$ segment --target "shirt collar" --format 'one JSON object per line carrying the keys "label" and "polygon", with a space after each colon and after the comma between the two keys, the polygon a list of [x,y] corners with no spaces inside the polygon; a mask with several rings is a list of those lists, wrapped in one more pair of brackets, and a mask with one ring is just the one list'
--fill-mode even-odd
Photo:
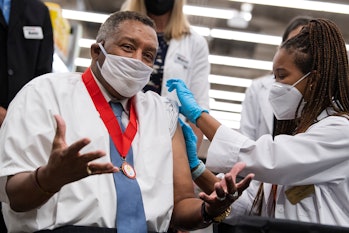
{"label": "shirt collar", "polygon": [[91,71],[93,77],[101,91],[104,97],[109,104],[110,100],[112,102],[120,102],[123,107],[124,112],[128,115],[129,115],[129,111],[128,104],[129,98],[122,100],[118,100],[110,96],[110,94],[108,92],[95,76],[91,69]]}

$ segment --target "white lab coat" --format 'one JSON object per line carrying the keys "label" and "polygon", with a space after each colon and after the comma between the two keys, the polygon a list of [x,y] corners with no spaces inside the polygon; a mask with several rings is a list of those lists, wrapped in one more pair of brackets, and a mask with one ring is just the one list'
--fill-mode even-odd
{"label": "white lab coat", "polygon": [[265,134],[272,134],[273,128],[273,111],[268,99],[271,86],[275,80],[273,75],[269,74],[253,81],[250,87],[246,91],[244,100],[242,104],[242,108],[240,126],[240,132],[247,136],[251,139],[256,140],[261,136]]}
{"label": "white lab coat", "polygon": [[[318,122],[313,124],[307,131],[294,136],[286,135],[278,135],[273,141],[271,135],[265,135],[254,141],[229,128],[222,126],[218,129],[209,147],[206,164],[209,169],[215,172],[228,172],[235,163],[241,161],[245,162],[247,166],[242,175],[251,172],[255,173],[255,179],[263,182],[279,184],[278,188],[275,214],[277,218],[349,227],[349,200],[348,196],[349,190],[349,121],[346,117],[328,116],[327,110],[331,113],[331,109],[327,109],[320,114]],[[314,184],[315,192],[293,205],[289,201],[284,192],[292,187],[302,185],[310,185]],[[243,206],[250,207],[258,185],[251,185],[233,206],[232,214],[246,214],[247,210],[242,208]]]}
{"label": "white lab coat", "polygon": [[178,99],[175,91],[169,93],[166,86],[166,81],[172,78],[182,79],[193,94],[198,104],[205,109],[209,109],[209,93],[210,85],[208,80],[208,76],[210,72],[210,64],[208,60],[208,56],[209,54],[207,42],[204,37],[201,36],[191,29],[191,34],[182,37],[179,40],[171,39],[168,50],[166,55],[163,78],[161,96],[165,96],[177,101],[177,103],[180,103]]}

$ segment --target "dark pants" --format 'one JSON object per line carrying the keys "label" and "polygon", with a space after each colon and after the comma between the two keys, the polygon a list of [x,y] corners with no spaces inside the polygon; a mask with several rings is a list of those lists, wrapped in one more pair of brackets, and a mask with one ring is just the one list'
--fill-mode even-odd
{"label": "dark pants", "polygon": [[[66,226],[51,230],[43,230],[35,232],[36,233],[115,233],[118,231],[114,228],[106,228],[96,227],[78,226]],[[151,233],[153,232],[148,232]],[[154,231],[153,233],[155,233]]]}
{"label": "dark pants", "polygon": [[76,226],[66,226],[58,228],[57,228],[53,230],[44,230],[38,231],[35,233],[115,233],[118,231],[114,228],[106,228],[94,227]]}
{"label": "dark pants", "polygon": [[2,206],[0,202],[0,232],[2,233],[6,233],[7,231],[6,225],[5,225],[2,213],[2,209],[1,205]]}
{"label": "dark pants", "polygon": [[262,217],[252,216],[239,216],[234,218],[231,222],[232,226],[224,223],[214,224],[214,233],[296,233],[294,232],[301,233],[349,233],[349,228],[345,227],[341,227],[330,225],[325,225],[313,223],[304,222],[296,221],[281,219],[274,219]]}

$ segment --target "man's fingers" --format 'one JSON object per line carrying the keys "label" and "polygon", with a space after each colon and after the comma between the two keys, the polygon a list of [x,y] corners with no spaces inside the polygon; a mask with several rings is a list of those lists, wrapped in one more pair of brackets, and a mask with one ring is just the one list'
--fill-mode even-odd
{"label": "man's fingers", "polygon": [[111,163],[94,163],[92,162],[88,164],[88,168],[91,172],[90,176],[91,175],[93,174],[97,174],[112,173],[118,172],[121,170],[117,167],[116,167]]}
{"label": "man's fingers", "polygon": [[224,178],[225,180],[225,181],[227,188],[227,193],[234,193],[237,189],[234,184],[235,182],[235,177],[231,177],[233,176],[229,173],[227,173]]}
{"label": "man's fingers", "polygon": [[250,183],[254,177],[254,175],[255,174],[251,173],[249,174],[242,180],[237,184],[238,189],[243,191],[244,190],[250,185]]}
{"label": "man's fingers", "polygon": [[88,138],[84,138],[80,140],[79,140],[72,144],[67,148],[67,153],[70,154],[78,154],[80,150],[88,144],[90,143],[90,140]]}
{"label": "man's fingers", "polygon": [[58,115],[54,115],[55,120],[57,125],[56,132],[53,142],[53,149],[60,147],[62,147],[66,145],[65,139],[66,127],[65,123],[62,117]]}
{"label": "man's fingers", "polygon": [[[234,187],[235,191],[237,189],[240,196],[245,189],[249,187],[251,181],[254,177],[254,174],[251,173],[246,176],[245,176],[243,180],[236,184],[236,187]],[[239,162],[234,165],[229,174],[234,178],[245,168],[246,164],[243,162]],[[231,187],[227,187],[229,188],[230,191],[231,189]]]}
{"label": "man's fingers", "polygon": [[215,197],[210,196],[212,195],[207,195],[206,193],[202,192],[199,193],[199,198],[204,201],[208,203],[210,203],[214,201]]}
{"label": "man's fingers", "polygon": [[220,201],[224,201],[226,197],[226,193],[222,186],[219,182],[218,182],[214,184],[214,188],[217,196],[216,198]]}
{"label": "man's fingers", "polygon": [[243,162],[239,162],[235,164],[230,171],[230,174],[234,177],[235,177],[245,168],[246,164]]}
{"label": "man's fingers", "polygon": [[56,132],[53,142],[53,149],[59,148],[63,148],[67,147],[65,151],[66,154],[78,154],[80,150],[88,144],[91,142],[88,138],[84,138],[75,142],[68,147],[67,146],[65,139],[66,129],[66,125],[63,119],[60,115],[54,115],[55,120],[57,125]]}

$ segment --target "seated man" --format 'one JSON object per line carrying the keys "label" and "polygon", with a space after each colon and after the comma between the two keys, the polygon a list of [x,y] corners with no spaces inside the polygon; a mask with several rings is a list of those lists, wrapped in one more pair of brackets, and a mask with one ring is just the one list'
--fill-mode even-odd
{"label": "seated man", "polygon": [[[178,107],[172,102],[152,92],[142,93],[142,89],[149,80],[158,44],[153,22],[147,17],[134,12],[118,12],[111,15],[101,27],[97,36],[97,42],[91,46],[92,65],[82,75],[78,73],[44,75],[33,80],[22,89],[11,104],[0,133],[0,201],[4,202],[3,211],[9,232],[33,232],[56,228],[61,232],[100,232],[129,232],[166,232],[170,225],[180,229],[194,229],[208,226],[215,218],[220,220],[227,215],[229,206],[236,198],[233,194],[246,188],[244,184],[235,184],[235,176],[244,166],[234,167],[220,183],[212,177],[215,192],[210,195],[200,193],[201,199],[195,198],[183,135],[178,122]],[[251,176],[245,179],[247,184]],[[124,132],[123,125],[127,125]]]}

